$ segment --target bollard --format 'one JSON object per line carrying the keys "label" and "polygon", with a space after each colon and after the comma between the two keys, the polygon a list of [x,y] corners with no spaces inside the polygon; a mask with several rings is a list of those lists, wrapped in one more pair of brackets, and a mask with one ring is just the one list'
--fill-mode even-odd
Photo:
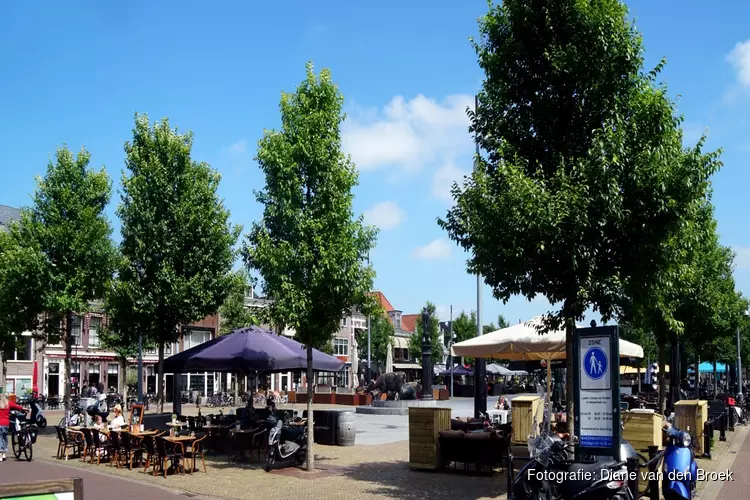
{"label": "bollard", "polygon": [[719,440],[723,442],[727,441],[726,440],[727,415],[726,411],[720,418],[720,435]]}
{"label": "bollard", "polygon": [[647,472],[655,474],[649,474],[648,492],[650,500],[659,500],[660,496],[658,474],[654,473],[658,471],[658,461],[653,459],[659,454],[658,446],[648,446],[649,462],[654,461],[649,467]]}
{"label": "bollard", "polygon": [[713,419],[710,419],[705,422],[704,427],[704,437],[703,435],[704,443],[704,449],[703,458],[711,459],[711,440],[713,436]]}
{"label": "bollard", "polygon": [[511,495],[514,478],[513,456],[511,452],[508,455],[508,462],[507,485],[507,497],[509,498]]}
{"label": "bollard", "polygon": [[628,481],[628,486],[634,499],[639,498],[639,462],[638,457],[631,457],[627,459]]}

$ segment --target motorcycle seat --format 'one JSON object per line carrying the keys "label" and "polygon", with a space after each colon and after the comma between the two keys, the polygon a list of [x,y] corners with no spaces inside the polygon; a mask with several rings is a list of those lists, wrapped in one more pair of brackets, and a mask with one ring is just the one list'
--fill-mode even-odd
{"label": "motorcycle seat", "polygon": [[283,427],[281,433],[281,441],[294,441],[305,432],[305,427]]}

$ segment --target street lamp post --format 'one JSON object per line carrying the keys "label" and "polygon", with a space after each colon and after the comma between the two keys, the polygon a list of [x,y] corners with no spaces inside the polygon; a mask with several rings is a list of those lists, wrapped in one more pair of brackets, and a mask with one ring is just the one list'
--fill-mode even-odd
{"label": "street lamp post", "polygon": [[[741,353],[740,330],[739,326],[736,333],[737,353],[737,368],[737,379],[738,389],[737,398],[741,404],[743,400],[743,391],[742,372]],[[750,313],[746,310],[743,316],[747,317]]]}
{"label": "street lamp post", "polygon": [[[372,377],[371,362],[371,321],[369,313],[367,319],[367,368],[367,375],[366,386],[369,385],[370,381]],[[370,256],[368,251],[367,260],[368,268],[370,264]]]}
{"label": "street lamp post", "polygon": [[[485,383],[486,373],[486,366],[484,358],[475,358],[474,375],[474,418],[480,418],[487,410],[487,387]],[[477,331],[476,335],[480,337],[483,333],[482,320],[482,277],[480,273],[477,273]],[[479,165],[479,144],[475,139],[476,152],[475,165],[475,170]],[[475,96],[475,113],[478,113],[478,96]]]}
{"label": "street lamp post", "polygon": [[138,341],[138,349],[137,372],[137,391],[138,401],[141,405],[143,402],[143,388],[142,384],[143,380],[143,367],[142,344],[142,334],[143,333],[139,332]]}
{"label": "street lamp post", "polygon": [[450,398],[453,398],[454,375],[453,373],[454,363],[452,351],[452,347],[454,342],[453,334],[452,321],[452,304],[450,307],[449,339],[450,339],[449,346],[450,344],[449,351],[450,367],[448,368],[450,371]]}
{"label": "street lamp post", "polygon": [[430,331],[430,314],[426,307],[422,312],[423,335],[422,344],[422,400],[433,400],[432,387],[432,375],[433,371],[432,362],[432,343]]}

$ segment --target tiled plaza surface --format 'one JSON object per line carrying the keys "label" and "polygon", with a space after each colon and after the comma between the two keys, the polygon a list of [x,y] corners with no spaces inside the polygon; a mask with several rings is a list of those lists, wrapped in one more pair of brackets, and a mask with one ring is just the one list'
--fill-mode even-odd
{"label": "tiled plaza surface", "polygon": [[[350,447],[339,447],[315,445],[317,471],[310,473],[291,467],[284,467],[270,473],[263,471],[263,458],[254,457],[250,464],[231,463],[226,454],[207,457],[208,473],[198,472],[192,474],[164,477],[144,473],[142,468],[133,471],[111,467],[107,464],[97,465],[84,464],[78,459],[60,461],[55,458],[57,443],[53,428],[48,428],[45,434],[40,436],[35,449],[35,459],[60,464],[74,469],[69,475],[74,476],[77,469],[112,475],[163,488],[168,487],[177,492],[207,498],[238,499],[259,495],[272,499],[345,499],[349,500],[383,498],[410,500],[454,500],[458,498],[470,500],[505,498],[506,475],[497,472],[491,476],[452,471],[430,472],[411,470],[408,463],[408,440],[391,441],[400,437],[401,429],[388,429],[399,425],[383,425],[376,433],[383,433],[382,444],[358,445]],[[728,442],[715,441],[712,460],[700,460],[698,466],[708,471],[729,468],[735,469],[735,483],[719,486],[702,483],[698,485],[700,500],[712,500],[716,498],[743,499],[749,498],[750,484],[740,483],[750,479],[750,439],[746,440],[747,428],[738,427],[735,432],[727,434]],[[197,409],[187,407],[183,413],[196,414]]]}

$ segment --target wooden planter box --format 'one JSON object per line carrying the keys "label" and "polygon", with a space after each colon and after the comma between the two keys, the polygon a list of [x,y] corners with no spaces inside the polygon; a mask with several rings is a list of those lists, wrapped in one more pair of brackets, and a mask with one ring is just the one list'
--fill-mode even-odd
{"label": "wooden planter box", "polygon": [[295,391],[288,391],[287,394],[288,398],[288,402],[291,404],[297,403],[297,395]]}
{"label": "wooden planter box", "polygon": [[512,442],[515,444],[527,444],[529,436],[536,433],[534,430],[534,419],[537,418],[537,425],[543,421],[542,400],[539,396],[520,396],[513,399],[511,405],[512,429]]}
{"label": "wooden planter box", "polygon": [[356,394],[335,394],[335,404],[340,405],[355,406],[355,400]]}
{"label": "wooden planter box", "polygon": [[704,400],[683,400],[675,403],[675,411],[674,426],[681,431],[689,432],[693,439],[693,444],[696,454],[702,455],[704,451],[703,449],[704,425],[708,418],[708,401]]}
{"label": "wooden planter box", "polygon": [[336,394],[333,392],[329,393],[315,393],[313,397],[313,404],[323,404],[332,405],[336,404]]}
{"label": "wooden planter box", "polygon": [[631,445],[638,453],[642,453],[650,446],[656,446],[661,450],[663,447],[663,428],[665,421],[664,417],[657,413],[633,411],[627,411],[622,414],[624,427],[622,435],[625,440],[629,441]]}
{"label": "wooden planter box", "polygon": [[438,469],[442,466],[438,439],[440,431],[450,430],[451,422],[451,408],[426,408],[410,407],[409,412],[409,456],[410,466],[414,469],[428,469],[433,470]]}

